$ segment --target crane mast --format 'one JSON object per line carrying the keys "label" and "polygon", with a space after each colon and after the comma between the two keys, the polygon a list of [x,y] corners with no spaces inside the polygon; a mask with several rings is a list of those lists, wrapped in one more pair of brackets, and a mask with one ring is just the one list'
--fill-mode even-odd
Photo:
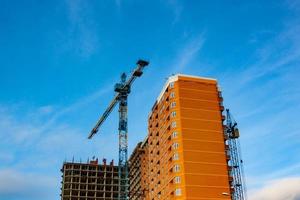
{"label": "crane mast", "polygon": [[119,164],[118,162],[119,168],[119,199],[122,200],[126,200],[128,195],[128,165],[127,161],[128,157],[128,153],[127,151],[128,147],[127,132],[128,134],[127,119],[127,101],[128,95],[130,92],[130,87],[126,87],[125,85],[126,75],[123,73],[121,77],[121,84],[116,84],[115,89],[115,91],[119,90],[119,94],[118,98],[119,104]]}
{"label": "crane mast", "polygon": [[114,90],[116,94],[110,104],[107,108],[103,114],[99,119],[94,127],[91,131],[88,137],[90,139],[97,133],[99,128],[112,111],[118,102],[119,104],[119,129],[118,127],[119,133],[119,160],[118,164],[119,170],[118,169],[119,183],[119,195],[118,200],[128,200],[128,186],[129,188],[128,181],[128,138],[128,126],[127,109],[128,111],[127,102],[128,96],[131,90],[131,86],[136,78],[142,76],[144,67],[150,63],[143,60],[138,60],[137,67],[133,72],[128,80],[126,80],[126,75],[124,72],[121,76],[121,80],[120,83],[115,84]]}
{"label": "crane mast", "polygon": [[239,131],[237,127],[237,123],[234,121],[232,116],[228,109],[226,109],[226,126],[225,133],[228,139],[227,142],[229,147],[229,151],[228,152],[230,156],[229,166],[231,167],[230,176],[232,177],[231,184],[232,191],[231,195],[231,199],[234,200],[245,200],[247,199],[246,192],[246,187],[244,177],[243,162],[242,160],[240,146],[238,138],[239,138]]}

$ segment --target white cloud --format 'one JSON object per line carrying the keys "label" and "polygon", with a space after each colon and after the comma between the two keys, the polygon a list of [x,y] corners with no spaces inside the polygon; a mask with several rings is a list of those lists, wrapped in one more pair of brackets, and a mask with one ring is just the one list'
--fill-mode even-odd
{"label": "white cloud", "polygon": [[285,24],[283,29],[278,33],[268,35],[268,38],[257,38],[256,45],[261,45],[253,54],[248,57],[252,59],[244,61],[247,65],[229,71],[223,74],[224,79],[221,84],[224,89],[224,95],[225,103],[230,106],[237,119],[241,133],[242,150],[244,159],[247,182],[249,200],[300,200],[300,189],[299,180],[300,164],[297,156],[299,153],[299,123],[297,123],[297,114],[300,110],[298,100],[300,97],[299,88],[300,84],[298,77],[300,70],[299,66],[300,60],[300,33],[299,18],[290,20]]}
{"label": "white cloud", "polygon": [[177,0],[168,0],[167,2],[168,4],[171,8],[173,12],[174,16],[173,22],[172,23],[173,25],[177,23],[180,19],[183,11],[183,5]]}
{"label": "white cloud", "polygon": [[300,177],[289,177],[291,178],[286,178],[278,179],[266,182],[264,186],[260,189],[256,190],[251,190],[248,192],[249,200],[300,200]]}
{"label": "white cloud", "polygon": [[26,196],[31,197],[38,197],[41,199],[47,199],[47,193],[59,190],[56,186],[58,181],[55,177],[33,173],[22,173],[18,171],[10,169],[0,169],[0,196],[8,199],[13,198],[26,198]]}
{"label": "white cloud", "polygon": [[[1,130],[0,138],[2,142],[3,142],[25,146],[35,144],[37,140],[41,141],[43,136],[44,138],[50,131],[53,135],[56,132],[66,133],[65,134],[72,132],[73,134],[78,131],[70,127],[74,127],[67,124],[60,124],[59,119],[72,112],[81,109],[85,106],[95,101],[100,99],[104,95],[112,88],[109,87],[104,87],[96,91],[82,98],[81,98],[69,105],[58,109],[58,106],[43,106],[29,111],[27,116],[25,113],[22,118],[17,117],[13,110],[13,109],[2,106],[0,108],[0,126]],[[42,117],[46,112],[48,115],[46,119],[42,118]]]}
{"label": "white cloud", "polygon": [[204,34],[202,33],[197,36],[190,39],[184,44],[182,48],[180,48],[178,52],[176,57],[175,57],[173,62],[172,62],[174,67],[172,67],[172,71],[176,73],[181,72],[190,65],[193,60],[195,59],[202,47],[205,41]]}
{"label": "white cloud", "polygon": [[81,98],[74,102],[70,105],[66,106],[55,112],[53,112],[53,114],[47,122],[43,124],[43,129],[46,129],[52,126],[58,119],[66,114],[79,109],[99,99],[100,99],[100,97],[104,95],[108,92],[111,91],[111,87],[107,86],[105,86],[100,89],[82,98]]}
{"label": "white cloud", "polygon": [[95,54],[99,47],[99,40],[98,33],[95,27],[97,23],[94,19],[93,7],[89,1],[75,0],[65,0],[65,6],[68,18],[70,23],[65,32],[61,33],[61,41],[60,48],[64,51],[73,51],[78,55],[83,58],[88,58],[94,54]]}
{"label": "white cloud", "polygon": [[[99,156],[113,156],[115,152],[111,151],[111,145],[115,145],[117,150],[117,136],[112,134],[99,137],[92,140],[87,140],[87,133],[83,135],[80,131],[80,128],[73,124],[69,124],[60,120],[62,118],[75,111],[84,109],[84,106],[89,105],[104,95],[109,90],[105,86],[104,89],[99,90],[85,97],[79,99],[72,104],[59,109],[59,106],[46,106],[24,111],[18,111],[23,108],[17,105],[17,110],[14,106],[6,107],[0,104],[0,163],[0,196],[6,199],[45,199],[52,187],[53,194],[58,195],[60,182],[59,169],[64,159],[71,159],[74,155],[78,161],[81,157],[85,161],[93,153]],[[18,112],[23,112],[21,118]],[[36,173],[29,173],[34,170]]]}
{"label": "white cloud", "polygon": [[272,73],[280,71],[278,70],[283,70],[283,68],[291,67],[294,63],[300,61],[300,47],[299,45],[300,41],[300,37],[299,33],[300,29],[298,22],[293,22],[285,24],[285,29],[275,37],[271,39],[260,48],[256,51],[257,57],[257,61],[253,65],[247,66],[245,70],[241,73],[237,75],[240,81],[240,85],[242,86],[246,84],[256,80],[266,75],[270,75]]}
{"label": "white cloud", "polygon": [[[268,183],[272,180],[277,180],[284,179],[290,177],[296,177],[299,175],[300,167],[300,162],[298,163],[292,164],[288,166],[284,167],[278,170],[269,170],[270,172],[264,175],[260,175],[250,176],[247,177],[247,186],[250,188],[255,189],[262,188]],[[260,167],[261,163],[257,162],[254,165],[258,168]],[[265,162],[271,162],[267,160],[266,160]]]}

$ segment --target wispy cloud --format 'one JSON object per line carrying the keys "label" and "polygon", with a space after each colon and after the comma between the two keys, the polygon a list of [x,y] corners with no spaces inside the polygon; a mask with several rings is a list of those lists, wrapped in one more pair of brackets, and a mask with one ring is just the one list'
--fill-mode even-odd
{"label": "wispy cloud", "polygon": [[192,37],[185,42],[183,46],[178,48],[179,51],[178,52],[176,56],[172,62],[172,65],[175,67],[172,67],[172,71],[176,73],[181,72],[186,68],[188,68],[190,64],[194,61],[199,54],[201,49],[202,48],[205,41],[205,38],[203,33],[196,36],[197,37]]}
{"label": "wispy cloud", "polygon": [[0,197],[4,199],[43,199],[51,199],[53,196],[47,196],[49,193],[49,191],[54,192],[58,190],[56,186],[59,180],[55,178],[50,176],[33,173],[21,173],[18,171],[10,169],[0,169]]}
{"label": "wispy cloud", "polygon": [[111,91],[111,87],[106,86],[94,92],[82,98],[81,98],[74,102],[70,105],[66,106],[61,109],[56,111],[47,122],[47,123],[44,124],[43,129],[47,129],[49,127],[61,117],[66,114],[73,111],[77,110],[85,106],[94,101],[99,99],[100,97],[104,95],[109,91]]}
{"label": "wispy cloud", "polygon": [[168,0],[167,2],[171,9],[172,9],[174,17],[172,23],[173,25],[177,23],[180,19],[183,11],[183,5],[177,0]]}
{"label": "wispy cloud", "polygon": [[[85,97],[79,99],[72,104],[60,108],[57,106],[45,106],[31,109],[20,118],[13,108],[0,106],[0,128],[1,132],[0,137],[0,160],[1,164],[0,169],[0,196],[9,199],[48,199],[49,191],[58,196],[60,179],[59,173],[59,169],[62,163],[65,158],[71,159],[75,154],[78,161],[80,157],[85,161],[92,152],[96,153],[100,156],[112,156],[106,152],[111,152],[110,146],[104,144],[108,144],[117,146],[117,137],[111,134],[92,141],[86,139],[87,135],[81,133],[81,129],[74,124],[63,122],[60,119],[67,116],[75,111],[79,112],[86,106],[104,96],[108,90],[105,86],[104,89],[99,90]],[[102,146],[103,152],[99,154],[98,146]],[[52,166],[49,172],[44,170],[49,170],[49,166]],[[35,170],[35,174],[30,172]]]}
{"label": "wispy cloud", "polygon": [[261,189],[255,190],[250,190],[249,193],[249,200],[300,200],[300,177],[288,177],[290,178],[285,178],[272,180],[265,183],[265,184]]}
{"label": "wispy cloud", "polygon": [[[85,162],[89,157],[96,156],[100,158],[107,157],[111,158],[111,147],[114,146],[117,148],[117,137],[114,135],[103,137],[95,143],[94,141],[87,141],[86,136],[81,134],[74,128],[65,126],[64,128],[53,129],[51,132],[41,132],[46,135],[37,139],[36,139],[30,147],[24,147],[18,144],[18,148],[23,148],[23,151],[16,151],[15,145],[9,144],[10,148],[12,148],[14,153],[9,158],[1,157],[0,178],[0,197],[6,199],[24,199],[28,200],[37,199],[52,199],[59,196],[60,180],[60,169],[62,162],[66,159],[70,161],[75,155],[75,161],[81,161]],[[5,150],[1,149],[4,154],[8,154],[10,150]],[[1,142],[1,146],[5,146],[8,144]],[[100,152],[99,146],[101,146],[101,154]],[[31,138],[27,138],[27,140],[31,140]]]}
{"label": "wispy cloud", "polygon": [[280,33],[266,44],[260,48],[256,52],[257,56],[257,60],[253,65],[247,66],[245,70],[240,74],[238,74],[239,78],[241,81],[240,85],[242,86],[272,73],[282,70],[282,68],[293,67],[290,65],[296,62],[300,62],[300,35],[299,37],[300,25],[296,22],[286,24],[285,30]]}
{"label": "wispy cloud", "polygon": [[[20,145],[21,144],[26,146],[31,144],[45,133],[51,131],[54,126],[56,130],[62,128],[57,125],[59,119],[60,119],[69,113],[81,109],[85,106],[95,101],[100,99],[104,95],[112,88],[109,87],[104,87],[86,96],[81,98],[69,105],[59,108],[59,106],[51,106],[49,105],[40,107],[30,111],[27,117],[23,117],[22,120],[15,117],[11,108],[2,108],[0,111],[0,125],[1,129],[6,131],[7,135],[1,134],[0,137],[3,141],[9,142],[13,142]],[[46,119],[42,116],[46,113],[48,114]],[[32,119],[38,119],[37,121]]]}
{"label": "wispy cloud", "polygon": [[[255,44],[258,48],[244,62],[245,66],[229,70],[228,73],[221,74],[221,85],[225,92],[223,92],[226,105],[231,108],[237,119],[241,133],[241,142],[248,188],[250,189],[248,193],[249,199],[254,200],[293,200],[300,199],[299,174],[300,167],[298,158],[300,141],[299,124],[297,121],[297,114],[300,110],[298,101],[300,97],[299,89],[300,83],[297,77],[300,72],[300,53],[299,18],[286,21],[282,26],[285,27],[279,31],[268,31],[267,36],[255,38]],[[258,147],[257,151],[252,147]]]}
{"label": "wispy cloud", "polygon": [[65,7],[66,11],[69,21],[69,25],[67,28],[66,32],[62,33],[62,47],[63,51],[75,51],[75,53],[83,58],[88,58],[94,54],[98,50],[99,46],[99,40],[98,33],[95,28],[97,24],[94,19],[93,8],[89,1],[77,0],[65,0]]}
{"label": "wispy cloud", "polygon": [[271,172],[263,175],[256,175],[247,177],[247,185],[250,186],[251,190],[256,190],[261,189],[265,185],[271,181],[274,180],[278,180],[287,178],[291,177],[295,177],[299,176],[300,167],[300,163],[296,163],[291,165],[283,167],[282,169],[275,170],[269,171]]}

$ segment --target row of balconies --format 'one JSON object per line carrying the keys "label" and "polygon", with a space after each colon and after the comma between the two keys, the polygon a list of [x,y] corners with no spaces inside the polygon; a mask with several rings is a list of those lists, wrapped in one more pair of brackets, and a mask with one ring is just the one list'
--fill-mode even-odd
{"label": "row of balconies", "polygon": [[150,191],[150,198],[155,199],[157,198],[162,199],[172,199],[174,198],[174,194],[175,186],[174,184],[167,184],[166,186],[162,186],[159,191],[151,190]]}
{"label": "row of balconies", "polygon": [[130,175],[134,176],[135,174],[140,172],[142,170],[140,168],[142,167],[140,165],[136,165],[134,166],[129,167],[129,175]]}
{"label": "row of balconies", "polygon": [[[166,139],[168,145],[166,149],[167,150],[163,150],[162,148],[163,153],[164,152],[166,153],[161,157],[157,159],[162,160],[163,163],[162,166],[166,166],[168,167],[163,167],[159,166],[158,168],[154,167],[153,167],[154,169],[151,170],[156,171],[158,177],[160,174],[160,169],[165,172],[162,173],[167,176],[170,176],[172,172],[172,168],[173,164],[172,160],[173,156],[172,145],[170,137],[169,136],[167,141]],[[158,181],[154,187],[152,187],[152,189],[157,188],[165,181],[162,179],[158,179]],[[163,158],[166,157],[166,159]],[[151,185],[153,186],[152,183]],[[156,170],[154,170],[155,168]],[[152,181],[154,181],[153,179]]]}
{"label": "row of balconies", "polygon": [[[165,147],[164,149],[163,147],[165,154],[159,159],[163,161],[163,166],[165,167],[160,167],[158,168],[162,169],[163,173],[166,178],[165,179],[161,179],[161,178],[156,179],[157,182],[153,185],[153,184],[154,183],[150,184],[151,190],[154,194],[155,193],[157,198],[160,196],[163,196],[163,194],[167,193],[167,197],[169,195],[175,194],[173,190],[165,190],[167,189],[161,190],[161,188],[166,188],[166,185],[171,184],[173,184],[173,181],[175,174],[173,174],[173,165],[174,167],[173,156],[175,151],[172,151],[172,143],[171,136],[168,136],[166,142],[164,145]],[[159,175],[160,174],[156,175],[159,176]],[[154,181],[154,180],[155,179],[151,180]],[[153,196],[154,198],[155,196],[155,195]]]}
{"label": "row of balconies", "polygon": [[149,161],[150,163],[154,163],[160,160],[167,160],[171,157],[168,155],[172,153],[173,146],[173,142],[171,141],[178,141],[176,140],[178,139],[174,140],[169,139],[172,137],[169,137],[165,144],[163,144],[159,147],[157,147],[150,151],[150,155],[151,159]]}
{"label": "row of balconies", "polygon": [[[158,127],[158,123],[164,122],[169,115],[170,107],[170,100],[169,93],[165,93],[164,96],[167,96],[165,102],[163,97],[161,101],[161,102],[158,103],[155,108],[153,112],[152,110],[152,115],[149,119],[149,125],[150,123],[149,129],[150,127],[150,132],[152,131],[151,128],[156,128]],[[161,116],[162,112],[164,114]]]}
{"label": "row of balconies", "polygon": [[134,187],[135,185],[140,184],[141,178],[140,172],[139,175],[132,177],[130,177],[130,186]]}
{"label": "row of balconies", "polygon": [[150,185],[150,191],[157,193],[164,192],[161,194],[167,193],[172,194],[170,193],[174,191],[172,190],[168,191],[168,186],[170,186],[171,185],[173,189],[174,184],[175,185],[173,181],[175,174],[173,176],[171,172],[167,172],[169,173],[164,173],[164,175],[168,178],[158,180],[153,187],[153,185]]}
{"label": "row of balconies", "polygon": [[173,130],[171,128],[171,123],[173,122],[169,121],[168,120],[167,128],[159,134],[159,132],[157,132],[155,136],[151,136],[151,134],[148,139],[149,141],[149,151],[153,150],[154,147],[155,149],[155,145],[158,146],[159,146],[159,143],[166,142],[170,139],[171,133],[170,134],[171,129],[172,131],[175,130],[173,131],[177,130],[174,128]]}
{"label": "row of balconies", "polygon": [[[168,162],[166,166],[165,164],[165,167],[161,167],[156,169],[157,170],[152,169],[154,173],[154,171],[159,170],[156,172],[157,174],[156,178],[151,179],[152,184],[151,182],[150,186],[153,188],[151,189],[158,188],[161,184],[162,182],[166,182],[167,184],[172,183],[173,183],[173,179],[175,175],[174,173],[173,175],[173,169],[174,163],[172,159],[173,155],[173,152],[169,152],[169,154],[168,154],[170,157],[167,162]],[[160,175],[160,168],[162,172],[161,172],[166,178],[164,179],[158,178]],[[156,179],[157,181],[154,186],[153,183]]]}
{"label": "row of balconies", "polygon": [[[167,171],[167,173],[172,173],[172,161],[173,155],[171,138],[171,133],[166,137],[165,138],[163,144],[159,145],[156,145],[152,151],[152,154],[157,154],[154,156],[153,157],[157,159],[150,160],[150,169],[151,167],[151,160],[153,164],[155,161],[157,166],[152,166],[152,173],[155,173],[158,177],[160,174],[160,169],[163,171]],[[159,155],[159,151],[165,152],[163,154]],[[167,166],[167,170],[162,170],[166,167],[163,166]],[[149,150],[151,154],[151,152],[150,147],[149,145]],[[162,162],[162,165],[160,165],[160,162]]]}
{"label": "row of balconies", "polygon": [[135,191],[139,191],[141,188],[141,184],[137,184],[139,185],[133,185],[135,186],[130,185],[129,188],[130,193],[131,192]]}
{"label": "row of balconies", "polygon": [[167,124],[170,122],[170,118],[168,116],[167,120],[164,120],[163,123],[162,121],[160,126],[158,126],[158,122],[156,127],[157,128],[155,128],[151,130],[149,130],[150,133],[149,136],[150,141],[152,137],[155,138],[159,137],[159,136],[164,134],[167,130],[170,130],[170,124]]}
{"label": "row of balconies", "polygon": [[[156,118],[157,120],[157,115],[154,115],[154,113],[159,113],[164,104],[169,101],[169,92],[170,94],[169,86],[164,93],[160,101],[161,102],[156,102],[156,104],[152,109],[152,114],[149,119],[149,121],[154,119],[152,118]],[[172,89],[171,87],[170,89]]]}

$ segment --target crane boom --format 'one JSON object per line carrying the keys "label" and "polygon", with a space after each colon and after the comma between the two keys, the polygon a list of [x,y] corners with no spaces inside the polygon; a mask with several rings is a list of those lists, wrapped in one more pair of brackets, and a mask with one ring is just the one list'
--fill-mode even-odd
{"label": "crane boom", "polygon": [[108,107],[107,108],[103,114],[99,119],[94,127],[91,131],[88,137],[88,139],[90,139],[97,133],[99,128],[109,115],[110,114],[117,103],[118,95],[115,95],[115,96]]}

